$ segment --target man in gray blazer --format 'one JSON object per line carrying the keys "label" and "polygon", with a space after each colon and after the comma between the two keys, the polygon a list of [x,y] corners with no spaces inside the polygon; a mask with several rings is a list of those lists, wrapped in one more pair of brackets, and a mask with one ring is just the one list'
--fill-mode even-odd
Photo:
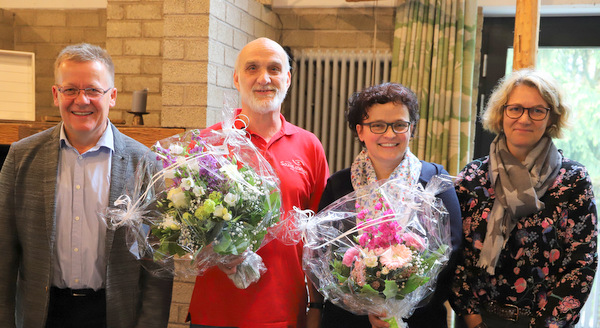
{"label": "man in gray blazer", "polygon": [[87,43],[66,47],[59,55],[55,64],[54,102],[59,108],[62,120],[58,125],[12,144],[0,174],[0,327],[167,327],[171,296],[172,280],[157,279],[143,269],[127,248],[124,228],[114,230],[106,227],[99,214],[121,194],[126,180],[133,175],[138,162],[148,154],[148,148],[121,133],[108,120],[108,110],[115,105],[117,91],[114,87],[114,68],[111,58],[105,50]]}

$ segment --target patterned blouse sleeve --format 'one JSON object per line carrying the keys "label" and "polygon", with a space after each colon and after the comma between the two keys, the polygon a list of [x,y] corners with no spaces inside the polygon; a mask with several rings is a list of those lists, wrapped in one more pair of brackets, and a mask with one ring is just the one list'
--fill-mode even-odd
{"label": "patterned blouse sleeve", "polygon": [[472,211],[470,210],[472,202],[477,202],[476,194],[473,189],[478,180],[478,171],[475,166],[471,167],[468,165],[459,174],[455,188],[457,193],[463,220],[463,234],[462,251],[457,262],[454,278],[452,285],[452,292],[450,296],[450,302],[455,312],[460,315],[473,314],[479,313],[479,299],[477,296],[476,278],[474,281],[473,273],[472,252],[471,232],[468,223],[471,221]]}
{"label": "patterned blouse sleeve", "polygon": [[577,163],[567,169],[564,180],[557,183],[564,184],[557,189],[565,192],[565,197],[559,197],[560,200],[567,200],[566,204],[549,204],[545,206],[556,206],[561,209],[556,226],[559,238],[562,242],[562,249],[551,250],[551,252],[563,252],[549,255],[549,257],[560,256],[562,268],[554,282],[555,286],[550,286],[551,292],[544,300],[540,300],[539,309],[534,319],[534,327],[546,327],[550,326],[563,327],[571,326],[579,317],[579,313],[582,307],[590,293],[597,266],[597,213],[590,178],[585,168]]}

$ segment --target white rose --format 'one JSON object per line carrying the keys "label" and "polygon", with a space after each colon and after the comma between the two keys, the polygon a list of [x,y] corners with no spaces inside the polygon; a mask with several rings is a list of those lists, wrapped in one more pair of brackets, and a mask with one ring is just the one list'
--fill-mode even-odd
{"label": "white rose", "polygon": [[242,174],[238,171],[237,166],[232,164],[227,164],[229,165],[225,165],[220,168],[220,171],[227,175],[229,178],[235,181],[244,181]]}
{"label": "white rose", "polygon": [[227,221],[231,220],[232,216],[229,212],[225,213],[223,216],[223,220]]}
{"label": "white rose", "polygon": [[213,211],[213,215],[217,217],[223,217],[224,211],[223,213],[224,207],[220,204],[219,204],[215,206],[215,210]]}
{"label": "white rose", "polygon": [[377,266],[378,264],[378,257],[370,251],[364,255],[364,262],[367,267],[372,268]]}
{"label": "white rose", "polygon": [[181,188],[177,187],[178,188],[174,188],[170,189],[167,195],[167,199],[169,199],[173,204],[176,208],[184,208],[189,206],[190,201],[188,197],[184,191]]}
{"label": "white rose", "polygon": [[165,179],[174,179],[175,177],[176,170],[174,169],[164,169],[163,171],[163,175]]}
{"label": "white rose", "polygon": [[192,189],[193,193],[198,197],[199,197],[205,194],[205,193],[204,189],[200,186],[196,186],[195,184]]}
{"label": "white rose", "polygon": [[225,195],[224,200],[228,205],[232,207],[236,205],[239,199],[239,195],[232,193],[227,193],[229,194]]}
{"label": "white rose", "polygon": [[181,146],[176,144],[172,144],[169,146],[169,150],[171,155],[175,155],[182,154],[184,150],[185,149]]}
{"label": "white rose", "polygon": [[188,177],[187,178],[183,178],[180,185],[184,190],[189,190],[194,186],[194,182],[192,178]]}

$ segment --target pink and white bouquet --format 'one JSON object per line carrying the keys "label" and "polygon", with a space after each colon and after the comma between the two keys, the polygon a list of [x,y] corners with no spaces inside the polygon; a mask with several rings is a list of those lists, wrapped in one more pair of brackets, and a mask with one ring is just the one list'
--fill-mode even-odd
{"label": "pink and white bouquet", "polygon": [[[137,258],[149,262],[145,267],[158,274],[186,274],[200,275],[208,268],[219,263],[229,263],[233,257],[244,256],[244,262],[238,265],[235,274],[228,276],[238,288],[245,288],[259,279],[266,270],[261,258],[254,252],[271,239],[269,229],[279,221],[281,204],[279,180],[270,165],[245,135],[244,130],[238,130],[224,124],[224,129],[213,131],[192,130],[157,142],[152,148],[156,161],[150,160],[138,169],[135,188],[121,197],[116,203],[109,216],[113,225],[125,225],[129,227],[131,251]],[[149,169],[158,165],[158,169]],[[192,260],[187,262],[178,259]],[[172,264],[175,260],[175,270]]]}
{"label": "pink and white bouquet", "polygon": [[433,292],[437,275],[448,260],[450,252],[450,230],[448,214],[440,199],[436,198],[436,194],[452,186],[451,180],[434,176],[425,190],[420,186],[409,188],[397,180],[380,181],[344,196],[312,217],[299,213],[299,225],[304,241],[303,265],[312,282],[325,297],[339,306],[356,314],[377,314],[387,312],[391,325],[403,326],[402,318],[409,317],[422,300]]}

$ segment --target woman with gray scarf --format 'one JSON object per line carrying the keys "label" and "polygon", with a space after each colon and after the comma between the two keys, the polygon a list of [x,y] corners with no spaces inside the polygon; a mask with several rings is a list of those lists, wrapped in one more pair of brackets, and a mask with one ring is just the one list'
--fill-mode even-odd
{"label": "woman with gray scarf", "polygon": [[463,216],[463,257],[457,267],[451,303],[464,327],[472,328],[495,327],[571,327],[579,320],[579,313],[590,292],[597,265],[597,217],[591,181],[584,166],[563,156],[562,152],[555,147],[552,138],[559,137],[566,124],[570,108],[565,104],[559,87],[551,77],[539,71],[524,69],[505,77],[495,89],[482,116],[484,128],[497,134],[490,147],[490,155],[470,163],[460,172],[456,188]]}

